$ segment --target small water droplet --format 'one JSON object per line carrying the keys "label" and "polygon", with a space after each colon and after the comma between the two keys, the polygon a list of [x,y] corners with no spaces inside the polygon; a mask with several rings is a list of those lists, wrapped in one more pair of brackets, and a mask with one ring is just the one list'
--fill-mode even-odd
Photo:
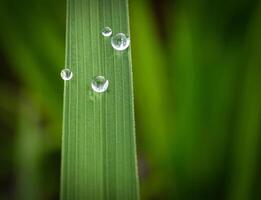
{"label": "small water droplet", "polygon": [[126,36],[126,35],[122,33],[119,33],[117,34],[111,38],[111,44],[114,49],[120,51],[122,51],[128,48],[130,44],[130,38]]}
{"label": "small water droplet", "polygon": [[103,76],[97,76],[94,78],[93,79],[91,83],[91,86],[93,90],[94,91],[98,93],[102,93],[106,91],[107,90],[109,85],[109,81]]}
{"label": "small water droplet", "polygon": [[112,29],[109,27],[105,27],[102,32],[102,35],[106,37],[110,37],[112,34]]}
{"label": "small water droplet", "polygon": [[66,81],[69,80],[71,80],[73,76],[73,74],[71,70],[69,69],[63,69],[61,72],[61,78]]}

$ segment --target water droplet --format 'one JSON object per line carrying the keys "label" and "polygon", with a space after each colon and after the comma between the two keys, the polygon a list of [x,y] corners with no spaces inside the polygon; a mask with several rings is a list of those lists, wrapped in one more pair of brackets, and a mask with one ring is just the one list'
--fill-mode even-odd
{"label": "water droplet", "polygon": [[102,35],[106,37],[110,37],[112,34],[112,29],[109,27],[105,27],[102,32]]}
{"label": "water droplet", "polygon": [[122,33],[119,33],[117,34],[111,38],[111,44],[114,49],[120,51],[122,51],[128,48],[130,44],[130,38],[126,36],[126,35]]}
{"label": "water droplet", "polygon": [[66,81],[69,80],[71,80],[73,76],[73,74],[71,70],[69,69],[63,69],[61,72],[61,78]]}
{"label": "water droplet", "polygon": [[95,76],[97,77],[93,78],[91,85],[91,86],[93,90],[94,91],[98,93],[102,93],[106,91],[107,90],[109,85],[109,81],[103,76]]}

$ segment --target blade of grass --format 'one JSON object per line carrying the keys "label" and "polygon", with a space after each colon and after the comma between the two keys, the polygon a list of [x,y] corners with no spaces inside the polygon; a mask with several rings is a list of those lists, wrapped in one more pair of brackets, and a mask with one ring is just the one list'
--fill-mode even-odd
{"label": "blade of grass", "polygon": [[[61,199],[68,199],[72,200],[77,199],[139,199],[136,163],[136,152],[134,131],[133,98],[131,58],[130,48],[123,52],[115,52],[111,46],[109,39],[102,36],[101,31],[105,26],[111,27],[114,33],[122,32],[129,35],[128,3],[127,0],[100,0],[96,1],[88,0],[68,0],[67,17],[66,62],[66,67],[71,69],[74,75],[72,80],[65,82],[64,89],[64,112],[62,152],[61,193]],[[95,94],[90,88],[92,78],[99,75],[103,75],[108,79],[110,84],[107,92],[102,94]]]}
{"label": "blade of grass", "polygon": [[260,29],[261,15],[260,13],[261,9],[261,4],[259,3],[253,16],[253,19],[249,27],[249,33],[247,34],[246,47],[246,54],[248,57],[247,69],[243,81],[242,91],[240,101],[240,105],[237,128],[237,137],[235,141],[231,179],[230,193],[227,199],[234,200],[239,200],[256,199],[260,198],[260,194],[255,193],[253,189],[260,190],[256,183],[258,179],[256,175],[259,170],[258,164],[260,137],[261,105],[260,81],[261,71],[260,67],[261,61],[259,53],[261,49],[261,43],[259,38],[261,33]]}
{"label": "blade of grass", "polygon": [[[134,77],[135,92],[136,96],[135,101],[138,112],[137,115],[139,119],[137,123],[138,129],[142,135],[138,135],[140,143],[142,143],[141,160],[144,159],[146,164],[145,165],[149,167],[149,177],[145,174],[147,173],[141,174],[141,189],[142,199],[149,199],[154,198],[160,195],[162,199],[167,199],[165,190],[166,191],[169,186],[173,192],[175,186],[168,184],[170,179],[168,167],[168,161],[170,157],[171,149],[169,145],[169,140],[168,117],[169,119],[168,111],[171,105],[169,101],[171,94],[167,93],[169,89],[166,76],[167,74],[167,64],[165,61],[165,57],[164,46],[161,46],[161,41],[157,31],[157,26],[153,20],[155,16],[154,15],[150,0],[134,0],[130,2],[131,16],[131,20],[133,25],[131,30],[132,34],[132,41],[135,41],[132,46],[134,59]],[[170,182],[173,183],[173,178]],[[146,79],[144,76],[146,73]]]}
{"label": "blade of grass", "polygon": [[[61,120],[62,107],[60,102],[62,98],[62,92],[58,93],[61,86],[57,77],[59,73],[59,64],[62,60],[64,46],[62,37],[60,37],[57,24],[57,19],[54,20],[52,15],[46,12],[49,7],[45,8],[38,3],[33,3],[33,1],[29,0],[26,3],[22,2],[7,1],[5,0],[0,2],[0,21],[4,25],[0,32],[0,41],[7,61],[11,69],[18,79],[20,84],[19,87],[24,87],[29,95],[33,97],[33,102],[43,108],[43,112],[50,117],[50,129],[48,132],[51,141],[53,142],[57,149],[60,148],[60,139],[59,127],[57,127]],[[30,4],[30,8],[25,5]],[[46,5],[46,1],[42,4]],[[29,10],[34,10],[31,12],[27,11]],[[32,14],[35,18],[31,18]]]}
{"label": "blade of grass", "polygon": [[[173,77],[171,85],[173,85],[173,97],[175,118],[173,120],[173,129],[175,133],[172,139],[174,148],[173,153],[173,166],[176,177],[177,193],[177,198],[184,199],[201,199],[203,193],[206,198],[213,198],[214,191],[218,188],[217,183],[225,181],[225,175],[221,176],[228,166],[227,158],[230,138],[232,137],[231,130],[231,117],[235,108],[237,81],[240,73],[240,69],[244,56],[241,43],[236,43],[236,40],[231,41],[231,45],[227,45],[222,37],[225,33],[221,24],[217,23],[214,16],[206,17],[201,11],[202,8],[193,8],[194,12],[189,12],[191,5],[186,3],[180,6],[174,13],[175,23],[171,22],[169,26],[174,28],[169,33],[176,33],[169,36],[172,40],[171,44],[176,44],[170,47],[171,60],[173,64],[171,71]],[[223,197],[218,196],[214,198],[219,199]],[[206,18],[210,22],[205,22]]]}
{"label": "blade of grass", "polygon": [[40,159],[42,155],[42,134],[39,124],[39,112],[33,107],[28,99],[22,95],[20,99],[19,121],[17,141],[16,142],[15,154],[17,163],[17,185],[16,198],[23,200],[38,199],[43,199],[42,197],[43,193],[41,189],[42,187],[41,183]]}

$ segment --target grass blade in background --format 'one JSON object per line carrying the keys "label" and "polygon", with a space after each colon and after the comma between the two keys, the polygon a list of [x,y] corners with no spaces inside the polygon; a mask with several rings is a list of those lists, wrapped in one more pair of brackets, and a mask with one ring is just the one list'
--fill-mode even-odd
{"label": "grass blade in background", "polygon": [[[173,181],[169,173],[169,169],[168,161],[170,157],[171,151],[169,144],[168,112],[172,102],[169,102],[170,93],[168,93],[169,87],[166,76],[167,72],[167,66],[164,48],[161,43],[161,39],[158,33],[154,18],[151,2],[147,0],[134,0],[130,2],[132,29],[132,40],[135,41],[132,45],[134,61],[134,75],[135,95],[135,104],[137,112],[138,120],[137,119],[138,140],[141,145],[139,150],[141,155],[140,157],[141,163],[145,163],[143,167],[141,164],[141,179],[143,180],[141,184],[141,191],[142,199],[152,199],[156,198],[165,199],[167,198],[166,190],[174,190],[173,184],[169,185],[168,183]],[[150,177],[148,179],[148,173]]]}
{"label": "grass blade in background", "polygon": [[[6,185],[0,189],[0,199],[11,199],[15,198],[24,199],[57,199],[59,191],[59,169],[61,137],[61,128],[62,98],[61,82],[58,77],[60,68],[64,55],[64,34],[65,26],[64,18],[65,14],[64,9],[64,1],[58,0],[54,5],[52,1],[45,0],[36,2],[32,0],[14,1],[4,0],[0,2],[0,21],[3,26],[0,32],[0,51],[2,75],[1,80],[1,100],[0,104],[1,114],[0,121],[5,123],[4,127],[0,122],[1,132],[1,160],[0,179],[1,185]],[[27,99],[24,114],[16,111],[20,109],[20,94]],[[26,112],[27,110],[38,113],[37,115]],[[2,81],[2,77],[6,77],[6,81]],[[37,119],[40,124],[35,124]],[[39,147],[41,147],[41,152],[39,153]]]}
{"label": "grass blade in background", "polygon": [[[64,117],[63,130],[62,153],[61,194],[61,199],[68,199],[72,200],[77,199],[125,199],[139,199],[136,160],[136,152],[134,131],[132,73],[131,66],[130,48],[122,52],[117,52],[112,48],[109,38],[104,38],[101,33],[102,29],[107,26],[111,27],[114,34],[121,32],[129,36],[128,2],[120,0],[68,0],[67,20],[66,59],[66,67],[71,69],[74,75],[72,80],[65,82],[64,91]],[[94,77],[99,75],[105,76],[109,81],[109,88],[105,93],[99,94],[92,91],[91,86],[91,82]]]}
{"label": "grass blade in background", "polygon": [[[195,6],[183,1],[176,8],[174,15],[175,21],[172,25],[173,30],[168,33],[176,33],[169,36],[174,40],[169,44],[176,44],[171,47],[171,53],[175,60],[172,72],[174,78],[172,84],[176,87],[173,91],[175,102],[174,107],[176,117],[173,128],[175,135],[172,140],[174,148],[173,153],[173,168],[176,175],[177,199],[235,199],[239,200],[253,199],[252,192],[254,181],[253,176],[257,167],[258,139],[260,131],[260,95],[258,88],[260,81],[260,60],[258,54],[260,48],[257,38],[257,27],[261,25],[257,23],[253,31],[256,35],[247,35],[249,24],[251,20],[251,12],[241,12],[249,5],[256,7],[246,1],[234,5],[230,7],[224,6],[228,2],[216,1],[217,5],[206,9],[209,1],[195,2]],[[249,38],[253,38],[255,46],[251,44],[245,47],[245,42],[249,43]],[[215,12],[219,5],[219,13]],[[226,184],[229,180],[232,184]],[[233,155],[231,149],[234,149]],[[189,9],[193,8],[193,12]]]}
{"label": "grass blade in background", "polygon": [[[62,110],[61,102],[62,98],[62,91],[60,91],[61,84],[57,78],[59,71],[59,63],[61,63],[63,59],[63,51],[64,47],[63,42],[60,32],[64,32],[62,27],[57,29],[58,19],[53,20],[54,16],[48,7],[40,6],[39,8],[39,2],[35,2],[31,0],[27,0],[26,3],[22,2],[16,3],[12,1],[1,1],[0,6],[0,20],[3,24],[3,28],[0,32],[0,42],[6,53],[6,58],[10,64],[11,70],[19,79],[22,85],[31,97],[33,102],[36,102],[39,107],[43,108],[50,119],[50,130],[46,132],[53,138],[50,140],[57,149],[60,147],[60,137],[59,128],[57,125],[61,120],[60,114]],[[47,17],[45,13],[50,11]],[[47,4],[46,0],[43,4]],[[30,17],[34,14],[34,18]],[[25,5],[30,5],[30,8]]]}
{"label": "grass blade in background", "polygon": [[44,194],[41,189],[42,188],[41,181],[40,166],[40,162],[43,151],[42,144],[43,134],[40,125],[40,120],[39,113],[23,95],[20,99],[19,122],[19,127],[17,140],[16,144],[17,146],[16,150],[17,170],[17,184],[16,199],[24,200],[43,199]]}
{"label": "grass blade in background", "polygon": [[[229,188],[230,193],[229,200],[239,200],[256,199],[257,194],[253,192],[253,188],[260,191],[260,187],[259,180],[256,176],[256,172],[259,172],[260,168],[258,164],[260,141],[260,132],[261,110],[261,100],[260,85],[261,69],[260,67],[261,61],[259,53],[261,49],[261,42],[259,38],[261,33],[260,29],[261,15],[261,2],[255,8],[251,23],[247,34],[246,47],[246,56],[248,54],[247,69],[244,74],[242,91],[240,101],[240,107],[238,117],[237,128],[238,136],[235,140],[234,152],[233,153],[233,166],[231,176],[231,188]],[[259,192],[257,197],[261,197]]]}

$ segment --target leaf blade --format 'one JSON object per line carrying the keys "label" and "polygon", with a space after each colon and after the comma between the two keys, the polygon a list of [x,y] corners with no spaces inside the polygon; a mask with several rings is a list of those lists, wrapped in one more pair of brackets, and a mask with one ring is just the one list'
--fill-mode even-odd
{"label": "leaf blade", "polygon": [[[68,0],[67,37],[66,64],[73,71],[74,75],[73,79],[69,82],[65,82],[63,138],[62,157],[61,199],[139,199],[138,189],[134,127],[133,95],[131,63],[131,53],[130,49],[123,52],[115,52],[111,46],[109,38],[104,38],[101,33],[102,28],[106,26],[111,26],[113,31],[126,33],[129,36],[128,8],[127,1],[113,0],[108,1],[102,0],[96,1]],[[103,75],[109,80],[110,84],[108,91],[102,94],[95,94],[91,89],[90,85],[92,78],[99,75]]]}

